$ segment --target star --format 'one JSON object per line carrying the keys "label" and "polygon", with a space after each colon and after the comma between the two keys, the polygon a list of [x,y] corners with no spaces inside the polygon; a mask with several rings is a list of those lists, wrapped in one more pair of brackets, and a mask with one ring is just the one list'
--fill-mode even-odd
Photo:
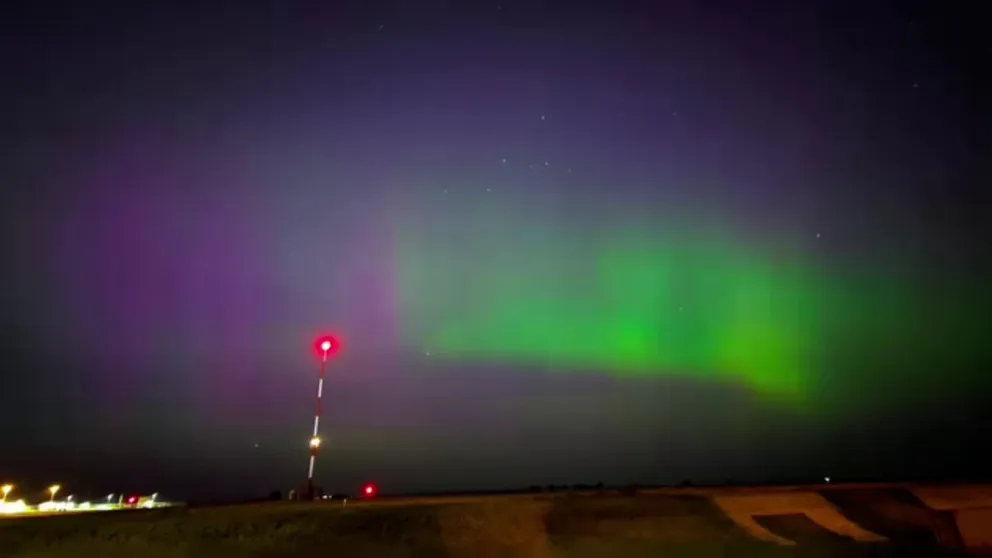
{"label": "star", "polygon": [[820,233],[816,233],[816,238],[820,239],[819,238],[821,237],[821,234]]}
{"label": "star", "polygon": [[488,192],[491,192],[491,188],[486,188],[487,193]]}
{"label": "star", "polygon": [[547,161],[546,160],[544,164],[546,167],[549,166],[549,162]]}
{"label": "star", "polygon": [[545,115],[541,115],[541,117],[540,117],[543,122],[546,118]]}
{"label": "star", "polygon": [[919,83],[914,83],[912,87],[915,88],[919,88]]}
{"label": "star", "polygon": [[570,168],[567,169],[567,174],[572,174],[572,169]]}
{"label": "star", "polygon": [[506,164],[505,163],[507,162],[507,159],[506,158],[502,158],[502,163]]}

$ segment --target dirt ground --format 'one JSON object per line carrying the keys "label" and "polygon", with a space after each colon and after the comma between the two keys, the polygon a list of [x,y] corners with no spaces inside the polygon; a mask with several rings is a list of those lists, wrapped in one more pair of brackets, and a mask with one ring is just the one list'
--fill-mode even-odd
{"label": "dirt ground", "polygon": [[279,503],[199,509],[178,509],[0,520],[0,557],[13,558],[280,558],[334,556],[476,558],[499,557],[551,558],[634,558],[656,556],[771,558],[822,557],[954,556],[933,546],[914,542],[912,548],[888,543],[862,544],[839,538],[809,539],[790,547],[756,541],[738,528],[703,496],[646,495],[629,497],[507,497],[423,500],[343,506],[339,503]]}

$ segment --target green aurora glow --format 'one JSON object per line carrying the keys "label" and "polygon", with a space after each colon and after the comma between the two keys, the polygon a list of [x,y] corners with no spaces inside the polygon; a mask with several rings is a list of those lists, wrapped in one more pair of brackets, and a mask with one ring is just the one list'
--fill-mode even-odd
{"label": "green aurora glow", "polygon": [[[484,360],[543,367],[550,371],[597,371],[626,376],[683,376],[699,379],[742,382],[760,394],[795,403],[806,401],[867,366],[900,367],[903,378],[912,378],[914,366],[929,362],[940,367],[964,364],[961,357],[981,350],[974,304],[962,304],[963,291],[929,300],[909,278],[848,268],[831,274],[800,248],[762,247],[725,231],[698,233],[685,226],[675,230],[632,226],[602,234],[573,234],[548,227],[501,229],[494,220],[477,219],[453,235],[423,227],[406,229],[399,240],[398,287],[407,332],[417,332],[416,342],[438,356],[461,360]],[[871,385],[870,377],[856,383]],[[880,375],[878,369],[862,373]]]}

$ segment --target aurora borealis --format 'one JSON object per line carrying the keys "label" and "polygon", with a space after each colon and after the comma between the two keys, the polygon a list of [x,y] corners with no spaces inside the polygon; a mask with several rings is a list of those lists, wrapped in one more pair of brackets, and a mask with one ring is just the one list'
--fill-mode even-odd
{"label": "aurora borealis", "polygon": [[[723,238],[699,239],[688,233],[654,231],[634,228],[608,232],[590,246],[571,246],[567,233],[540,230],[492,235],[488,246],[471,246],[475,238],[469,232],[469,252],[478,255],[462,272],[446,277],[432,277],[431,271],[449,268],[421,256],[425,250],[408,241],[399,252],[414,255],[415,262],[401,264],[400,286],[416,317],[435,311],[441,318],[415,329],[428,332],[425,344],[440,355],[456,358],[501,358],[563,370],[591,370],[621,375],[685,374],[693,378],[738,379],[763,392],[799,395],[815,361],[814,344],[823,333],[824,296],[814,272],[793,261],[772,262],[763,254],[751,254]],[[436,288],[444,294],[437,310],[417,302],[417,293],[430,297]]]}
{"label": "aurora borealis", "polygon": [[201,6],[185,11],[136,4],[115,13],[25,11],[10,40],[0,169],[3,261],[0,325],[5,337],[0,404],[0,474],[27,483],[231,496],[291,488],[306,471],[316,369],[309,349],[316,335],[331,330],[345,342],[328,373],[319,481],[342,491],[374,480],[382,491],[480,489],[569,482],[660,483],[838,478],[955,477],[992,469],[968,448],[988,430],[990,275],[987,253],[990,80],[977,79],[968,36],[948,14],[769,0],[768,10],[729,1],[705,10],[693,3],[580,5],[551,2],[368,2],[266,10]]}
{"label": "aurora borealis", "polygon": [[[622,225],[584,242],[566,230],[521,224],[511,230],[488,229],[484,219],[453,234],[416,235],[405,229],[399,236],[398,284],[411,331],[424,332],[422,343],[437,355],[458,360],[500,359],[568,373],[595,372],[623,376],[679,376],[704,381],[738,381],[764,395],[811,410],[816,403],[836,405],[820,388],[837,363],[830,355],[849,354],[858,346],[898,363],[900,356],[886,347],[902,346],[921,361],[939,355],[951,362],[984,353],[978,332],[989,298],[972,290],[931,289],[929,298],[918,277],[896,272],[875,272],[875,277],[825,265],[812,250],[784,249],[735,241],[732,231]],[[909,386],[909,390],[933,390],[937,379]],[[957,359],[950,350],[939,348],[940,343],[954,343]],[[458,254],[473,254],[461,261]]]}

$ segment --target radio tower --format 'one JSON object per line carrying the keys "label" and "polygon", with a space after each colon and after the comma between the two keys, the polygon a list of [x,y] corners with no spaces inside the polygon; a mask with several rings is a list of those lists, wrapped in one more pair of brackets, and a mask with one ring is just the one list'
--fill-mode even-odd
{"label": "radio tower", "polygon": [[310,453],[307,482],[308,498],[312,500],[315,496],[315,488],[313,480],[315,461],[321,442],[319,435],[319,421],[322,409],[322,394],[327,365],[329,354],[332,350],[337,348],[336,342],[330,338],[324,338],[317,343],[321,354],[321,362],[316,397],[316,407],[313,426],[312,436],[309,443],[310,449]]}

